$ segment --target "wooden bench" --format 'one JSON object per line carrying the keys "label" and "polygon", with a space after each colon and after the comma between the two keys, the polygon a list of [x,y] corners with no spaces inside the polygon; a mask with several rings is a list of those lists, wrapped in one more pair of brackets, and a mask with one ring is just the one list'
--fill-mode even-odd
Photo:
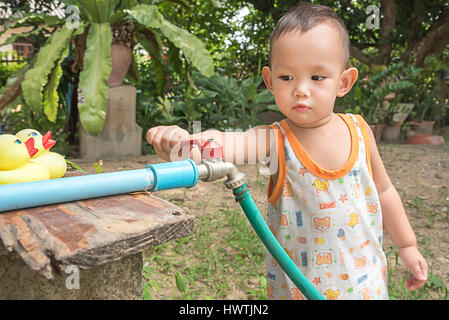
{"label": "wooden bench", "polygon": [[187,236],[193,233],[194,225],[194,217],[184,213],[179,207],[145,192],[134,193],[12,211],[0,213],[0,292],[0,299],[142,299],[142,250],[172,240]]}

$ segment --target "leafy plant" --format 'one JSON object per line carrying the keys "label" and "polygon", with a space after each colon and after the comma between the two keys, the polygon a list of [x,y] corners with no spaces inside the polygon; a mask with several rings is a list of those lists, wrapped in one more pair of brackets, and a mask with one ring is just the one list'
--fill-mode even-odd
{"label": "leafy plant", "polygon": [[14,134],[24,129],[32,128],[42,133],[49,131],[51,131],[53,137],[57,142],[52,151],[68,156],[74,151],[67,141],[68,133],[64,132],[65,116],[63,113],[59,112],[54,122],[49,121],[46,117],[39,117],[34,114],[30,108],[26,108],[21,102],[21,97],[19,96],[6,108],[0,111],[0,119],[2,132]]}
{"label": "leafy plant", "polygon": [[0,113],[5,107],[9,106],[12,108],[16,107],[21,101],[20,94],[20,86],[23,81],[24,73],[29,70],[29,66],[24,63],[15,63],[10,66],[8,65],[0,65],[0,79],[2,87],[0,89]]}
{"label": "leafy plant", "polygon": [[[200,40],[185,30],[177,27],[164,18],[152,1],[122,0],[82,0],[78,1],[64,0],[65,5],[77,7],[79,11],[74,12],[75,20],[71,19],[64,20],[56,17],[42,14],[29,14],[22,18],[14,20],[3,32],[7,29],[29,26],[33,27],[31,31],[8,38],[6,43],[12,43],[19,37],[25,37],[49,27],[52,34],[30,63],[31,67],[21,69],[21,73],[13,83],[9,83],[3,92],[10,90],[14,87],[15,92],[21,89],[23,101],[35,112],[39,113],[43,112],[49,120],[55,121],[59,101],[57,90],[62,74],[61,64],[67,56],[70,42],[75,46],[75,62],[80,69],[78,89],[78,104],[80,121],[88,133],[95,135],[102,130],[106,114],[106,102],[108,90],[108,80],[111,69],[110,51],[112,42],[124,40],[128,46],[133,47],[135,38],[150,53],[158,81],[159,92],[163,90],[166,68],[163,59],[165,47],[170,49],[169,62],[175,65],[178,73],[186,74],[194,67],[207,76],[212,76],[214,67],[212,58]],[[120,34],[121,26],[125,26],[127,34],[123,38]],[[135,67],[128,71],[138,79]],[[4,93],[0,99],[0,106],[8,97]]]}
{"label": "leafy plant", "polygon": [[196,99],[197,104],[204,107],[207,111],[204,116],[204,122],[209,125],[221,130],[232,128],[240,128],[245,130],[252,126],[259,124],[258,114],[268,109],[269,106],[274,104],[274,99],[271,93],[265,89],[259,89],[263,79],[258,75],[249,75],[245,78],[241,80],[234,78],[216,75],[210,78],[205,77],[197,73],[195,79],[195,83],[203,94]]}
{"label": "leafy plant", "polygon": [[403,95],[404,94],[400,93],[390,102],[384,102],[383,106],[384,108],[384,114],[385,114],[384,118],[384,122],[388,124],[393,125],[397,122],[395,120],[395,116],[399,110],[399,102],[403,99]]}
{"label": "leafy plant", "polygon": [[97,162],[93,163],[93,167],[95,168],[97,174],[99,174],[103,172],[103,162],[104,161],[100,160]]}
{"label": "leafy plant", "polygon": [[77,171],[81,171],[85,172],[85,170],[83,169],[77,164],[71,161],[66,159],[66,163],[70,165],[72,169]]}
{"label": "leafy plant", "polygon": [[421,95],[413,95],[416,96],[416,106],[414,112],[412,112],[412,116],[414,117],[416,121],[420,122],[424,121],[427,116],[428,115],[430,110],[431,110],[436,106],[435,99],[435,93],[433,89],[430,93],[424,93]]}
{"label": "leafy plant", "polygon": [[185,293],[186,292],[186,288],[187,282],[184,276],[178,271],[175,272],[175,277],[176,285],[178,289],[181,293]]}
{"label": "leafy plant", "polygon": [[412,84],[411,80],[422,70],[411,65],[404,67],[404,62],[399,62],[390,65],[378,73],[372,76],[361,77],[355,84],[352,90],[344,97],[338,101],[340,106],[348,106],[357,112],[361,113],[369,124],[375,124],[385,122],[390,115],[388,108],[383,105],[384,100],[387,95],[391,93],[398,93],[405,89],[410,88]]}
{"label": "leafy plant", "polygon": [[439,56],[431,55],[427,56],[425,59],[424,65],[419,75],[413,79],[414,85],[403,93],[407,95],[406,96],[411,102],[415,103],[415,107],[410,117],[413,120],[417,122],[421,122],[425,120],[433,120],[444,127],[444,118],[449,112],[449,106],[447,103],[447,86],[444,85],[444,80],[442,80],[442,73],[449,69],[449,51],[448,49]]}
{"label": "leafy plant", "polygon": [[[258,114],[273,106],[274,99],[271,93],[265,88],[261,89],[262,77],[250,75],[243,79],[239,79],[220,75],[216,73],[213,77],[207,77],[195,71],[192,78],[195,85],[185,89],[180,85],[180,81],[172,81],[173,89],[164,97],[152,97],[149,93],[144,91],[144,82],[148,86],[154,86],[153,81],[146,78],[152,76],[152,72],[142,78],[142,89],[137,98],[137,120],[144,132],[150,127],[160,125],[170,125],[175,123],[191,132],[194,121],[201,121],[202,130],[213,128],[221,130],[238,128],[244,130],[259,124]],[[142,73],[148,68],[143,64]]]}

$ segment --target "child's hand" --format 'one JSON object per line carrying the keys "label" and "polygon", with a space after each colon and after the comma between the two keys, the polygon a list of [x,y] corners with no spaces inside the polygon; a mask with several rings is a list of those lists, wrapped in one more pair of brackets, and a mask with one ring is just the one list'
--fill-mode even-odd
{"label": "child's hand", "polygon": [[399,256],[407,269],[412,273],[412,278],[405,281],[405,286],[412,291],[419,289],[423,286],[427,279],[427,275],[428,267],[425,259],[418,250],[416,246],[407,246],[409,247],[399,248]]}
{"label": "child's hand", "polygon": [[174,160],[171,156],[171,152],[174,147],[178,145],[185,140],[189,140],[190,136],[187,131],[175,125],[171,126],[161,126],[150,128],[146,134],[147,142],[153,146],[158,156],[165,160],[170,161]]}

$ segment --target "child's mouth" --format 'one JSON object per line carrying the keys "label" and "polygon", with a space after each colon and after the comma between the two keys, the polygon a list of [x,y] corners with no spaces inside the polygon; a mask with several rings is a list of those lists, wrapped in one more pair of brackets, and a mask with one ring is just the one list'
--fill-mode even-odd
{"label": "child's mouth", "polygon": [[305,112],[310,109],[310,108],[305,105],[300,104],[295,106],[294,105],[293,109],[298,112]]}

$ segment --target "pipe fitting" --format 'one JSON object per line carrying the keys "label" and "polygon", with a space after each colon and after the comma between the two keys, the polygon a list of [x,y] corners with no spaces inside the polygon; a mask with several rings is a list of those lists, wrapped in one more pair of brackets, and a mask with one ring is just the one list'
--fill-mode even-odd
{"label": "pipe fitting", "polygon": [[232,165],[232,169],[227,173],[227,179],[224,183],[227,188],[233,190],[242,186],[247,183],[245,174],[239,171],[235,165],[231,164]]}
{"label": "pipe fitting", "polygon": [[230,189],[234,189],[239,187],[246,183],[246,175],[240,172],[235,165],[229,162],[224,162],[219,160],[213,159],[208,160],[203,160],[201,164],[198,167],[199,179],[206,182],[213,181],[226,177],[225,186]]}

